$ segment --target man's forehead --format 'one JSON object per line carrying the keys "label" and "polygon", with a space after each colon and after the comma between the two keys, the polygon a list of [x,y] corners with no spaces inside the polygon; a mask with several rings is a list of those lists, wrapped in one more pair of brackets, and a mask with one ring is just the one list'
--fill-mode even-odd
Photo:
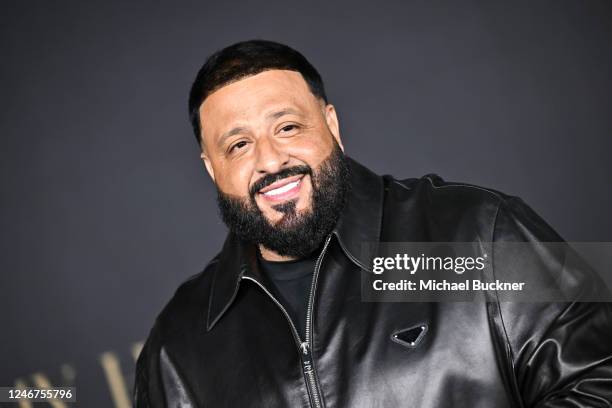
{"label": "man's forehead", "polygon": [[314,97],[302,75],[298,72],[286,70],[268,70],[230,83],[213,92],[205,99],[200,107],[200,114],[205,114],[211,111],[223,111],[242,110],[246,107],[252,107],[253,103],[273,101],[278,98],[291,99],[298,103],[306,97],[310,96]]}

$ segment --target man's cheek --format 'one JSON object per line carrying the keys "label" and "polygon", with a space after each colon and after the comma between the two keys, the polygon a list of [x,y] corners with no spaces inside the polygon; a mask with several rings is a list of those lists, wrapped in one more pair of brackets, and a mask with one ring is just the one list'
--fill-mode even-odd
{"label": "man's cheek", "polygon": [[313,202],[313,191],[311,178],[308,174],[303,180],[298,200],[296,204],[296,210],[299,212],[312,210]]}

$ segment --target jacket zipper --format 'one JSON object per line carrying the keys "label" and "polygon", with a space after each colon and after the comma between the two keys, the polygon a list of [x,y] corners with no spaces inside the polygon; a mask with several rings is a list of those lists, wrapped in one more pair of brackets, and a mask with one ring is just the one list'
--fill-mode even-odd
{"label": "jacket zipper", "polygon": [[314,295],[316,288],[317,279],[321,263],[328,246],[331,238],[331,233],[327,238],[320,254],[316,261],[309,297],[306,319],[305,340],[302,341],[296,328],[288,313],[281,303],[274,297],[272,293],[259,282],[252,277],[242,276],[241,279],[246,279],[254,282],[267,294],[282,311],[290,325],[295,340],[301,355],[302,368],[310,394],[311,400],[311,406],[318,408],[322,408],[321,399],[318,390],[316,376],[311,351],[312,343],[311,338],[312,324],[312,315],[314,299]]}

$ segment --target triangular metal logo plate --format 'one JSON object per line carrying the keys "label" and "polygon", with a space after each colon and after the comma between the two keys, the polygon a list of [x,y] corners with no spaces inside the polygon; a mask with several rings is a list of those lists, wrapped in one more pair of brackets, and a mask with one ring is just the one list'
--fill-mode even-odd
{"label": "triangular metal logo plate", "polygon": [[425,324],[421,324],[416,326],[394,332],[391,336],[391,340],[397,343],[407,347],[412,348],[417,347],[424,337],[428,330],[428,326]]}

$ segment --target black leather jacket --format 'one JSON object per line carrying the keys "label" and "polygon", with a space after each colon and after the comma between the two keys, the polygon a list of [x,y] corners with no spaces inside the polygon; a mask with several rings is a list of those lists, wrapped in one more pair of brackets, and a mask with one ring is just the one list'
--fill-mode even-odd
{"label": "black leather jacket", "polygon": [[[399,181],[388,176],[380,177],[351,160],[352,188],[348,204],[318,258],[309,300],[306,338],[300,338],[288,315],[264,284],[256,265],[254,248],[242,244],[230,233],[221,251],[201,273],[184,282],[156,320],[137,363],[134,397],[135,407],[468,407],[612,407],[612,306],[608,303],[576,303],[456,302],[405,303],[361,302],[360,273],[367,273],[368,264],[361,251],[361,242],[386,241],[557,241],[562,239],[518,198],[475,186],[445,182],[435,175]],[[410,348],[391,340],[392,332],[421,325],[429,327],[418,347]]]}

